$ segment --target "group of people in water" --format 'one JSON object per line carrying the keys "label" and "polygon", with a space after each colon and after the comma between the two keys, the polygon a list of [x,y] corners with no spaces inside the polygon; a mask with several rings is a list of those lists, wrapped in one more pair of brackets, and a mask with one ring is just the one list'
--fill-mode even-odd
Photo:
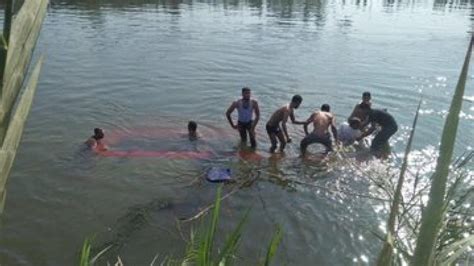
{"label": "group of people in water", "polygon": [[[310,114],[309,118],[303,121],[296,120],[294,112],[301,105],[303,98],[299,95],[294,95],[289,103],[277,109],[266,123],[266,130],[271,143],[270,152],[274,153],[279,146],[279,151],[283,152],[287,143],[292,142],[287,129],[288,117],[293,124],[304,126],[305,137],[300,142],[301,154],[305,155],[309,145],[316,143],[324,145],[326,154],[334,150],[333,141],[336,146],[343,145],[352,145],[355,141],[359,142],[376,131],[376,134],[371,143],[370,149],[376,156],[380,157],[391,136],[397,132],[398,126],[394,118],[385,110],[372,108],[370,92],[364,92],[360,103],[356,104],[348,119],[337,128],[335,116],[331,112],[330,104],[323,104],[320,109]],[[257,146],[255,129],[260,119],[259,101],[251,98],[251,89],[244,86],[241,98],[231,103],[226,112],[227,119],[231,127],[239,132],[241,141],[245,144],[249,138],[252,149]],[[105,135],[103,130],[95,127],[94,134],[85,143],[96,150],[106,150],[103,140]],[[188,136],[190,140],[198,139],[197,123],[189,120],[188,127]],[[232,113],[237,110],[237,119],[236,124],[232,118]],[[313,131],[309,132],[308,127],[312,123]]]}
{"label": "group of people in water", "polygon": [[[299,121],[295,119],[294,109],[298,109],[304,99],[299,95],[294,95],[289,103],[277,109],[271,116],[266,125],[266,130],[271,143],[270,152],[275,152],[279,144],[279,151],[283,152],[287,143],[292,141],[288,133],[287,127],[288,117],[293,124],[302,125],[306,136],[300,141],[300,147],[302,155],[306,154],[307,148],[310,144],[317,143],[321,144],[325,146],[325,153],[333,152],[333,141],[337,145],[349,145],[361,140],[378,130],[372,142],[370,149],[375,155],[380,156],[384,146],[387,145],[390,138],[398,129],[398,125],[392,115],[385,110],[372,108],[371,97],[370,91],[362,93],[362,101],[354,107],[353,111],[347,120],[347,123],[343,123],[338,130],[336,126],[335,117],[331,112],[331,108],[329,104],[323,104],[320,109],[310,114],[309,118],[304,121]],[[247,142],[247,134],[250,140],[250,144],[252,148],[256,147],[255,129],[259,121],[260,113],[258,102],[251,98],[251,89],[246,87],[242,89],[242,98],[232,103],[225,113],[231,127],[239,131],[242,142]],[[231,115],[237,109],[238,116],[237,123],[233,122]],[[308,127],[311,123],[313,126],[313,131],[309,132]]]}

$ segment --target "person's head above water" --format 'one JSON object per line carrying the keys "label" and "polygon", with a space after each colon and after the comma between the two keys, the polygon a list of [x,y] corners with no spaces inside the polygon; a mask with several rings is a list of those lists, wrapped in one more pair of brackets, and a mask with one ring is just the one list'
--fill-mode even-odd
{"label": "person's head above water", "polygon": [[302,98],[300,95],[294,95],[292,98],[290,105],[294,108],[297,109],[302,102],[303,99]]}
{"label": "person's head above water", "polygon": [[104,133],[103,129],[99,128],[94,128],[94,133],[93,137],[95,140],[99,140],[104,138]]}
{"label": "person's head above water", "polygon": [[195,134],[197,130],[197,123],[194,121],[189,121],[188,124],[188,132],[191,134]]}
{"label": "person's head above water", "polygon": [[242,98],[245,100],[249,100],[251,96],[251,92],[250,88],[246,87],[245,87],[243,88],[242,89]]}
{"label": "person's head above water", "polygon": [[330,112],[330,108],[329,104],[323,104],[321,107],[321,111],[328,112]]}
{"label": "person's head above water", "polygon": [[361,124],[361,120],[357,117],[353,117],[349,119],[349,126],[353,129],[360,129]]}
{"label": "person's head above water", "polygon": [[371,97],[371,93],[367,91],[365,91],[364,93],[363,91],[362,98],[362,102],[365,103],[370,104]]}

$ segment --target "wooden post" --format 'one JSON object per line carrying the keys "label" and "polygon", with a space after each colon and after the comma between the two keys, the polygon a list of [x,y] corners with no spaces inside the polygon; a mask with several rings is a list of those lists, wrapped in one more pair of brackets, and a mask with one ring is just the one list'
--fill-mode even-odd
{"label": "wooden post", "polygon": [[9,41],[11,25],[12,20],[13,8],[14,0],[6,0],[5,10],[4,21],[4,26],[3,31],[2,40],[0,40],[0,97],[1,97],[3,85],[3,78],[7,55],[7,50]]}

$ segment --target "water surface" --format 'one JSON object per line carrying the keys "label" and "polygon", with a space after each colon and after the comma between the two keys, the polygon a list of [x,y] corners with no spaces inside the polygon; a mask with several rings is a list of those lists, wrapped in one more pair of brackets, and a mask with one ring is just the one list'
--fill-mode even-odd
{"label": "water surface", "polygon": [[[98,245],[117,244],[109,258],[119,255],[127,265],[146,265],[158,254],[181,255],[185,246],[176,228],[175,217],[189,217],[213,200],[215,185],[194,182],[209,168],[215,166],[230,167],[238,178],[259,177],[253,185],[238,192],[223,203],[222,230],[234,227],[247,208],[253,207],[241,244],[242,263],[253,264],[264,250],[277,223],[283,227],[285,236],[278,255],[278,264],[295,265],[329,265],[372,264],[380,243],[370,232],[378,227],[382,214],[376,212],[376,203],[341,191],[363,194],[369,193],[366,183],[352,180],[352,166],[339,161],[319,165],[298,159],[298,142],[303,136],[302,129],[293,125],[288,128],[296,143],[289,144],[285,159],[244,160],[233,155],[238,145],[237,135],[228,126],[224,113],[229,104],[239,96],[242,86],[249,86],[260,103],[262,117],[258,129],[259,152],[265,157],[269,144],[264,129],[264,123],[275,109],[289,101],[293,94],[301,94],[305,100],[296,113],[297,119],[304,119],[323,103],[330,103],[340,122],[344,120],[365,90],[372,91],[374,106],[389,109],[401,128],[392,141],[394,153],[402,152],[418,100],[423,95],[423,105],[415,145],[421,156],[429,156],[430,148],[438,144],[443,123],[463,60],[473,19],[472,7],[468,1],[436,1],[426,0],[404,1],[148,1],[52,1],[35,51],[46,55],[40,83],[8,186],[8,196],[0,234],[0,263],[7,265],[70,265],[76,263],[77,252],[85,237],[96,234]],[[212,159],[176,160],[165,158],[129,158],[96,156],[82,150],[81,143],[91,134],[94,127],[104,127],[107,134],[126,136],[113,145],[116,149],[181,150],[210,150],[218,156]],[[456,147],[457,154],[472,148],[474,105],[467,100],[463,107]],[[182,136],[190,119],[198,121],[204,140],[192,145]],[[466,91],[468,97],[474,97],[471,74]],[[281,178],[313,184],[308,186],[285,182]],[[185,235],[190,225],[184,225]]]}

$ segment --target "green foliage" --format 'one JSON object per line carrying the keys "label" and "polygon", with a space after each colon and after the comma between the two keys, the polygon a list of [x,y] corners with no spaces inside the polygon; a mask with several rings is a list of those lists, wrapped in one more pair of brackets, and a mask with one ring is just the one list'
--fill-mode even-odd
{"label": "green foliage", "polygon": [[268,247],[266,256],[263,265],[268,266],[270,265],[270,263],[276,254],[278,248],[283,236],[283,234],[282,230],[280,226],[278,226],[276,231],[273,236],[271,241]]}
{"label": "green foliage", "polygon": [[387,235],[382,249],[378,257],[377,261],[377,265],[382,266],[389,265],[392,261],[393,252],[394,248],[395,234],[395,224],[401,202],[402,196],[402,189],[404,182],[405,178],[405,174],[408,166],[408,160],[414,136],[419,114],[420,107],[422,101],[420,100],[416,111],[415,116],[410,133],[403,160],[393,200],[387,225]]}
{"label": "green foliage", "polygon": [[87,237],[84,241],[81,251],[80,258],[80,266],[87,266],[91,265],[90,262],[91,243],[90,239],[88,238]]}
{"label": "green foliage", "polygon": [[[206,218],[201,218],[201,227],[196,231],[191,231],[190,236],[190,240],[187,247],[185,255],[183,259],[172,259],[166,256],[159,265],[188,265],[211,266],[232,265],[237,253],[240,242],[242,238],[242,234],[243,228],[249,216],[250,210],[246,212],[236,227],[226,238],[221,249],[216,249],[216,237],[218,234],[218,228],[222,198],[221,197],[222,186],[217,189],[215,202],[212,211],[210,219],[207,224],[202,221]],[[86,238],[81,249],[80,266],[91,266],[111,247],[108,247],[100,252],[91,261],[90,257],[91,243],[90,239]],[[269,244],[266,256],[262,264],[266,266],[269,265],[274,256],[277,254],[277,250],[282,239],[283,235],[282,229],[278,227]],[[115,265],[124,265],[119,256]],[[152,266],[157,261],[158,257],[156,255],[151,264]]]}
{"label": "green foliage", "polygon": [[89,256],[91,256],[92,242],[92,238],[87,237],[84,241],[81,249],[80,258],[80,262],[79,266],[90,266],[94,265],[98,258],[99,258],[111,248],[111,246],[106,247],[92,258]]}
{"label": "green foliage", "polygon": [[229,235],[225,242],[224,247],[219,253],[217,260],[217,261],[222,262],[230,262],[233,256],[236,252],[241,238],[242,232],[243,227],[247,220],[250,210],[248,210],[244,216],[240,221],[238,225],[234,231]]}
{"label": "green foliage", "polygon": [[440,149],[440,153],[437,162],[435,172],[432,177],[428,203],[423,213],[420,230],[416,245],[415,253],[410,265],[432,265],[435,263],[434,254],[436,243],[440,231],[442,220],[445,214],[445,204],[446,189],[448,181],[448,177],[459,120],[459,116],[462,105],[465,87],[474,37],[472,35],[464,63],[445,123],[441,140]]}
{"label": "green foliage", "polygon": [[226,239],[223,248],[214,256],[213,248],[215,244],[215,238],[220,214],[221,200],[221,193],[222,187],[218,187],[217,194],[213,210],[212,209],[210,224],[198,231],[191,239],[191,243],[187,251],[186,261],[198,265],[230,265],[239,245],[242,233],[243,226],[248,218],[249,211],[248,210],[237,226]]}
{"label": "green foliage", "polygon": [[474,235],[470,235],[472,236],[467,237],[456,242],[451,244],[443,249],[437,256],[437,260],[436,260],[439,265],[450,265],[456,262],[456,261],[470,246],[474,246]]}

